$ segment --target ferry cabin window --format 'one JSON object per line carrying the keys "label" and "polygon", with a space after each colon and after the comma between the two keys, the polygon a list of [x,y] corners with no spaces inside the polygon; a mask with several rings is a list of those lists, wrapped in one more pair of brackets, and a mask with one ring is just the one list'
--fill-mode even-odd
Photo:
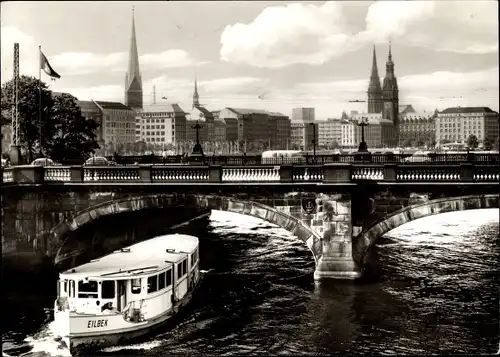
{"label": "ferry cabin window", "polygon": [[197,263],[198,259],[198,250],[196,249],[191,255],[191,267],[192,267]]}
{"label": "ferry cabin window", "polygon": [[141,280],[140,278],[138,279],[132,279],[131,286],[131,292],[134,294],[140,294],[141,292]]}
{"label": "ferry cabin window", "polygon": [[187,258],[177,265],[177,278],[179,279],[184,276],[187,272]]}
{"label": "ferry cabin window", "polygon": [[93,280],[85,281],[82,280],[78,281],[78,297],[81,298],[98,298],[98,286],[97,281],[91,281]]}
{"label": "ferry cabin window", "polygon": [[182,263],[183,272],[182,275],[183,277],[186,273],[187,275],[187,259],[185,259]]}
{"label": "ferry cabin window", "polygon": [[114,299],[115,297],[115,281],[110,280],[106,280],[102,282],[101,292],[102,298],[103,299]]}
{"label": "ferry cabin window", "polygon": [[152,293],[157,291],[158,290],[157,283],[157,275],[153,275],[155,276],[148,277],[148,293]]}
{"label": "ferry cabin window", "polygon": [[165,272],[164,272],[158,275],[158,290],[164,289],[166,285],[166,279]]}
{"label": "ferry cabin window", "polygon": [[63,290],[66,294],[68,292],[67,287],[68,289],[68,281],[66,280],[64,280],[63,285]]}
{"label": "ferry cabin window", "polygon": [[168,269],[170,270],[167,270],[165,274],[166,274],[166,287],[170,287],[168,286],[172,285],[172,269]]}

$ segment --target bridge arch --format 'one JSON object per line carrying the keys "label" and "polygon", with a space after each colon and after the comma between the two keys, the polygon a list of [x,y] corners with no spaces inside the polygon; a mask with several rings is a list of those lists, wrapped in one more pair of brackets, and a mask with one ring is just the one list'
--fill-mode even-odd
{"label": "bridge arch", "polygon": [[64,259],[62,249],[69,233],[78,229],[84,225],[105,216],[127,212],[139,211],[145,209],[154,209],[172,207],[184,207],[217,210],[232,212],[255,217],[277,225],[289,231],[306,244],[312,252],[316,263],[322,254],[321,238],[309,227],[296,218],[267,205],[252,201],[214,195],[192,194],[151,194],[127,197],[108,201],[89,207],[76,213],[71,219],[67,219],[55,226],[48,234],[48,240],[54,243],[54,265]]}
{"label": "bridge arch", "polygon": [[422,203],[410,205],[392,213],[392,214],[374,222],[355,237],[353,239],[353,258],[360,266],[364,265],[368,250],[373,246],[378,239],[391,230],[411,221],[429,216],[450,212],[477,209],[500,208],[499,194],[488,194],[486,195],[477,195],[453,197],[435,199]]}

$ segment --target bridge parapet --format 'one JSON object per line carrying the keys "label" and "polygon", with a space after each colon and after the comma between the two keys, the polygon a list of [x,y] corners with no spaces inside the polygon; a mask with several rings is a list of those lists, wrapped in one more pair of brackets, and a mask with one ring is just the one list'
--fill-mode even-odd
{"label": "bridge parapet", "polygon": [[420,183],[443,182],[496,182],[500,180],[500,166],[483,164],[467,163],[444,165],[409,164],[338,163],[321,165],[291,165],[271,166],[267,165],[243,166],[220,166],[216,165],[200,166],[174,165],[163,166],[149,165],[119,166],[55,166],[51,167],[31,166],[19,166],[3,169],[3,181],[6,185],[27,184],[68,184],[119,183],[123,184],[196,183],[221,184],[250,182],[255,183],[293,183],[297,184],[314,183],[330,184],[335,183],[354,183],[362,181],[379,182]]}

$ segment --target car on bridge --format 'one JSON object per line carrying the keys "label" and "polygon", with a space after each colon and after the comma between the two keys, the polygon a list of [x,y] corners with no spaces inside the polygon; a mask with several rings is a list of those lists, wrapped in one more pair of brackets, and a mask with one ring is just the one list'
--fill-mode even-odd
{"label": "car on bridge", "polygon": [[31,164],[33,166],[57,166],[61,165],[48,158],[37,158],[39,159],[35,159]]}
{"label": "car on bridge", "polygon": [[112,166],[116,165],[116,162],[112,161],[109,160],[104,157],[100,156],[96,156],[90,158],[85,161],[84,165],[89,166]]}

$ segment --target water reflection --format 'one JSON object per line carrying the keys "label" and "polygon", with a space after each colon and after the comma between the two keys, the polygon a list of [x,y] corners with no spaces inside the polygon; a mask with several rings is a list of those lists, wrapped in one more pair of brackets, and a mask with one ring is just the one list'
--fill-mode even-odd
{"label": "water reflection", "polygon": [[[313,281],[314,261],[311,253],[303,242],[297,240],[288,232],[262,221],[244,216],[215,212],[211,219],[199,220],[179,228],[179,232],[199,235],[201,239],[201,269],[207,271],[198,297],[172,327],[166,328],[145,342],[114,347],[101,351],[100,355],[127,355],[153,356],[174,354],[253,355],[298,354],[302,355],[389,354],[411,354],[490,353],[498,350],[499,320],[499,264],[500,242],[498,224],[498,210],[467,211],[465,216],[444,215],[416,221],[392,231],[369,252],[370,272],[363,280],[356,282]],[[24,309],[14,303],[23,300],[20,291],[10,285],[10,299],[6,304],[8,327],[3,336],[15,336],[19,340],[26,338],[36,351],[45,348],[52,354],[61,353],[46,343],[51,329],[43,326],[44,333],[32,333],[34,327],[46,324],[44,308],[51,307],[54,283],[51,282],[23,293],[38,297],[25,301],[32,310]],[[18,322],[32,319],[31,327]]]}

